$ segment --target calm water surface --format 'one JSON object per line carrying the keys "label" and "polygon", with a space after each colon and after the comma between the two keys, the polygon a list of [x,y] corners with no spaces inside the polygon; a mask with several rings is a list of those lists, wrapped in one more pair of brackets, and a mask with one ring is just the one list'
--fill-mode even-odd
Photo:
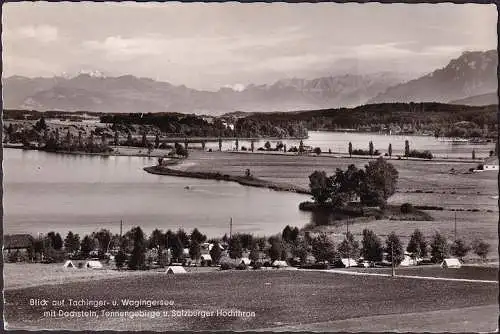
{"label": "calm water surface", "polygon": [[[133,157],[107,157],[52,154],[39,151],[4,149],[4,233],[43,233],[53,230],[66,234],[67,230],[85,234],[104,227],[118,233],[120,220],[124,220],[124,231],[138,224],[148,233],[155,228],[192,230],[195,226],[210,236],[219,236],[228,232],[229,218],[233,218],[233,232],[251,232],[255,234],[267,235],[279,232],[287,225],[303,226],[311,221],[310,214],[298,211],[298,204],[310,196],[242,186],[236,183],[180,178],[148,174],[141,168],[156,163],[156,159]],[[437,156],[470,157],[473,148],[477,157],[486,157],[493,144],[479,145],[445,143],[428,136],[396,136],[310,131],[310,137],[303,143],[314,147],[319,146],[324,151],[347,152],[348,143],[352,142],[354,148],[368,149],[368,141],[373,141],[375,148],[385,153],[389,144],[392,143],[394,155],[404,152],[404,141],[408,139],[411,147],[420,150],[429,150]],[[288,147],[299,144],[299,140],[284,140]],[[235,142],[223,142],[223,149],[230,149]],[[207,147],[218,148],[218,143],[209,143]],[[240,146],[250,147],[249,143],[241,141]],[[260,141],[254,147],[263,146],[265,141]]]}
{"label": "calm water surface", "polygon": [[85,234],[105,227],[118,234],[120,220],[124,220],[124,232],[137,224],[148,232],[156,228],[177,230],[180,226],[189,231],[196,227],[209,236],[219,236],[229,232],[229,219],[233,217],[233,232],[250,232],[261,235],[270,235],[281,231],[286,225],[303,226],[309,222],[309,214],[298,211],[298,204],[309,196],[257,188],[245,187],[235,183],[172,177],[148,174],[141,168],[156,163],[155,159],[132,157],[109,157],[65,155],[42,152],[4,149],[4,233],[44,233],[53,230],[66,234],[68,230]]}

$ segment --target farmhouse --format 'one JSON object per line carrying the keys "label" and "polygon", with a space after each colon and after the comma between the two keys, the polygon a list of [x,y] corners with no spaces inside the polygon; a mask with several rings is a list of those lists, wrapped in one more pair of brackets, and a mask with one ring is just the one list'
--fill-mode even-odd
{"label": "farmhouse", "polygon": [[34,240],[32,236],[28,234],[16,234],[12,235],[4,235],[4,243],[3,252],[4,260],[14,261],[16,262],[20,261],[24,259],[28,260],[33,249],[34,244]]}
{"label": "farmhouse", "polygon": [[211,258],[210,254],[202,254],[201,257],[201,266],[211,266],[212,262],[212,258]]}
{"label": "farmhouse", "polygon": [[499,160],[497,156],[493,156],[486,159],[483,165],[483,170],[487,171],[488,170],[499,170]]}
{"label": "farmhouse", "polygon": [[71,260],[68,260],[64,263],[63,268],[68,269],[75,269],[76,267]]}

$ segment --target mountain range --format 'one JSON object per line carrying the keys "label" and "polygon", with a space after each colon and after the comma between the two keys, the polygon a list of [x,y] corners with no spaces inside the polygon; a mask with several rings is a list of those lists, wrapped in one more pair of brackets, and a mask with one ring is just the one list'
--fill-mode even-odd
{"label": "mountain range", "polygon": [[[102,112],[173,112],[207,114],[213,115],[236,111],[261,112],[318,109],[337,107],[351,107],[367,103],[424,101],[447,102],[464,99],[477,95],[491,94],[497,91],[496,67],[498,62],[496,50],[484,52],[466,52],[443,68],[408,82],[406,75],[390,72],[383,72],[363,75],[348,74],[308,79],[295,78],[279,80],[272,84],[264,85],[251,85],[236,88],[223,87],[216,91],[203,91],[146,78],[140,78],[130,75],[115,77],[107,77],[99,73],[83,72],[74,77],[62,76],[50,78],[30,78],[19,76],[14,76],[2,79],[4,109],[64,110],[71,111],[80,110]],[[482,99],[470,99],[470,103],[486,101]]]}

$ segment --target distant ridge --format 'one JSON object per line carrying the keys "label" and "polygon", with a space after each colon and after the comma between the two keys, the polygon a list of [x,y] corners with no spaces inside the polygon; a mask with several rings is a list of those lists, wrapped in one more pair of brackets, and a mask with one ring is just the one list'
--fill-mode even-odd
{"label": "distant ridge", "polygon": [[498,93],[496,92],[493,92],[489,93],[472,96],[462,99],[451,101],[449,102],[452,104],[464,105],[475,106],[484,106],[489,105],[498,104]]}
{"label": "distant ridge", "polygon": [[478,95],[487,94],[497,90],[498,83],[497,74],[498,55],[496,49],[483,52],[479,51],[469,52],[465,52],[459,57],[450,61],[448,65],[441,69],[438,69],[426,75],[414,80],[388,88],[385,92],[378,95],[368,101],[372,103],[395,102],[446,102],[459,100]]}

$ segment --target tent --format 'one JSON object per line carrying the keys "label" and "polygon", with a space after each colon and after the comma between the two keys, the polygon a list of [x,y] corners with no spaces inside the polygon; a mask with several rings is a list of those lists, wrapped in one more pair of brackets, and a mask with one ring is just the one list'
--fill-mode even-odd
{"label": "tent", "polygon": [[103,266],[100,261],[92,260],[90,260],[85,263],[85,268],[90,269],[102,269],[103,267]]}
{"label": "tent", "polygon": [[441,264],[441,268],[460,268],[461,266],[461,265],[460,261],[456,258],[445,258]]}
{"label": "tent", "polygon": [[240,264],[243,264],[247,266],[251,264],[251,260],[247,257],[242,257],[244,258],[241,258]]}
{"label": "tent", "polygon": [[75,269],[76,267],[71,260],[68,260],[64,263],[63,268],[64,268],[67,269],[65,268]]}
{"label": "tent", "polygon": [[181,266],[170,266],[166,269],[166,273],[169,274],[181,274],[186,273],[186,270]]}
{"label": "tent", "polygon": [[351,258],[342,258],[341,261],[343,265],[345,268],[350,267],[356,267],[358,265],[357,261]]}
{"label": "tent", "polygon": [[272,265],[274,267],[280,268],[281,267],[288,267],[288,265],[286,261],[279,260],[275,260]]}

